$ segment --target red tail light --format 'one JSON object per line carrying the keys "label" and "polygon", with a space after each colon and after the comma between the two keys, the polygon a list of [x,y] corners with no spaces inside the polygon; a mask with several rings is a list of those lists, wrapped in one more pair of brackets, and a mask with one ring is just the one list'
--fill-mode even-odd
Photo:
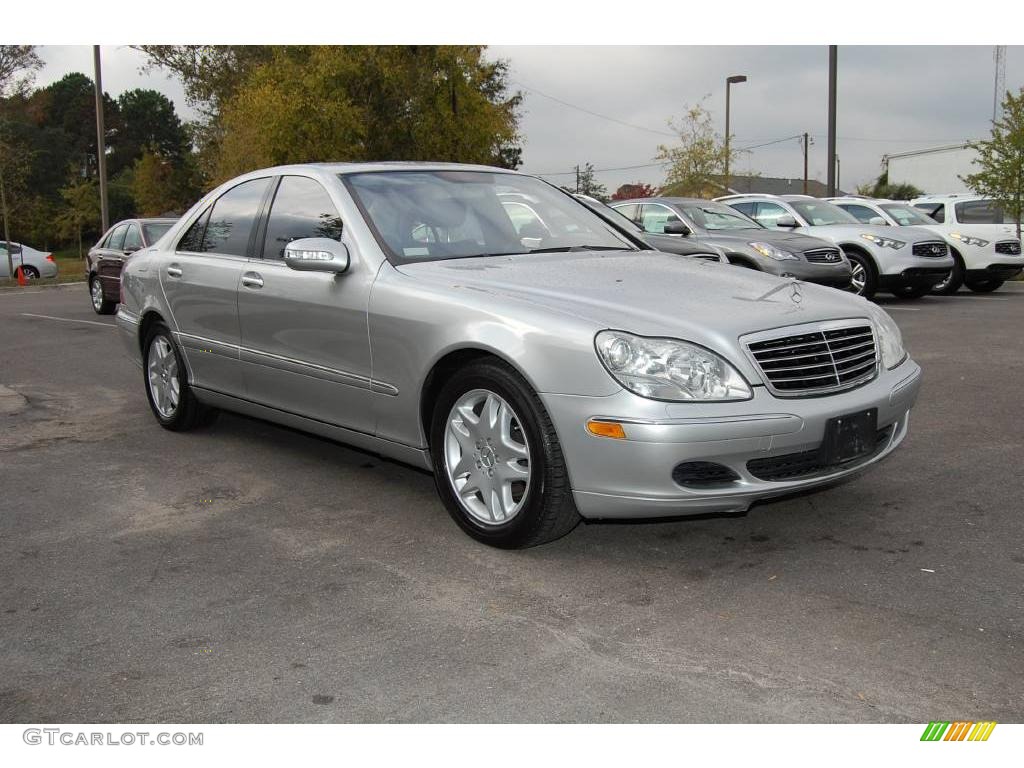
{"label": "red tail light", "polygon": [[48,253],[45,257],[46,260],[55,263],[55,259],[53,255]]}

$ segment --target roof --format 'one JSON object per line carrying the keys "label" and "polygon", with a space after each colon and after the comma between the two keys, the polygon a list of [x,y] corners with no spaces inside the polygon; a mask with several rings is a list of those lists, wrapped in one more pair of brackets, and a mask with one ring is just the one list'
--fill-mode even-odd
{"label": "roof", "polygon": [[353,162],[335,161],[284,166],[262,170],[280,171],[288,168],[307,167],[312,167],[330,172],[341,173],[406,170],[455,170],[517,173],[512,170],[490,166],[472,164],[428,161],[391,161]]}
{"label": "roof", "polygon": [[[768,194],[781,196],[791,194],[803,194],[803,178],[770,177],[766,176],[730,175],[728,190],[728,194]],[[807,194],[816,197],[828,197],[828,188],[826,184],[815,179],[808,179]],[[724,177],[714,177],[715,182],[724,189]],[[836,196],[843,196],[847,194],[841,190],[836,190]]]}

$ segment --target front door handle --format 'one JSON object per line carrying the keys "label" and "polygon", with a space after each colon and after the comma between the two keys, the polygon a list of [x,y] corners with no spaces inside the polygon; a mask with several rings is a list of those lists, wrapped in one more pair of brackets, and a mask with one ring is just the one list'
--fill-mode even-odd
{"label": "front door handle", "polygon": [[262,276],[255,272],[245,272],[241,279],[242,285],[251,288],[262,288],[264,284]]}
{"label": "front door handle", "polygon": [[166,273],[171,277],[181,277],[183,273],[179,265],[175,264],[171,264],[166,269]]}

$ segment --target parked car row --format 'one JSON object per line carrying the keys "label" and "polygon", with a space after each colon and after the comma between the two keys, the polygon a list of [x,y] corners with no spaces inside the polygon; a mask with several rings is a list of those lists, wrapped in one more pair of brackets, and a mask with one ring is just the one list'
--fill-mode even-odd
{"label": "parked car row", "polygon": [[[315,433],[433,471],[439,495],[456,523],[477,540],[499,547],[527,547],[563,536],[581,520],[743,512],[756,502],[835,484],[861,473],[890,455],[904,440],[922,375],[903,347],[900,330],[884,310],[856,295],[778,275],[832,280],[852,263],[842,251],[850,238],[868,254],[894,252],[879,274],[953,266],[950,258],[902,255],[922,238],[901,235],[898,248],[882,227],[851,226],[851,235],[832,236],[818,213],[787,204],[792,223],[768,228],[721,202],[676,200],[636,201],[620,213],[576,198],[537,178],[503,169],[453,164],[366,163],[297,165],[259,170],[226,182],[195,205],[160,238],[124,259],[116,321],[129,356],[138,364],[153,417],[169,431],[200,427],[225,408]],[[99,249],[126,256],[116,228],[105,235]]]}

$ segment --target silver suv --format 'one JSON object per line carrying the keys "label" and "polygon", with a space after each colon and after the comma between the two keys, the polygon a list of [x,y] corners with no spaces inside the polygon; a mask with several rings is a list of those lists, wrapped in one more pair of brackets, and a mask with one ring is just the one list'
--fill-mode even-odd
{"label": "silver suv", "polygon": [[[921,371],[904,350],[899,330],[885,311],[849,293],[643,249],[572,196],[538,178],[478,165],[378,163],[285,166],[257,171],[227,182],[200,201],[156,244],[137,252],[125,267],[116,322],[141,376],[153,415],[168,430],[183,430],[209,423],[221,407],[322,435],[432,471],[440,497],[459,526],[482,543],[521,548],[554,539],[584,520],[742,512],[760,500],[834,484],[879,463],[904,441]],[[524,199],[545,224],[544,230],[517,231],[507,200]]]}
{"label": "silver suv", "polygon": [[934,234],[914,227],[902,228],[897,235],[888,227],[861,223],[853,216],[827,201],[803,195],[736,195],[718,198],[767,227],[805,233],[830,240],[844,251],[852,266],[851,290],[866,298],[872,298],[879,289],[906,298],[917,298],[929,292],[933,285],[945,279],[954,263],[945,242]]}

